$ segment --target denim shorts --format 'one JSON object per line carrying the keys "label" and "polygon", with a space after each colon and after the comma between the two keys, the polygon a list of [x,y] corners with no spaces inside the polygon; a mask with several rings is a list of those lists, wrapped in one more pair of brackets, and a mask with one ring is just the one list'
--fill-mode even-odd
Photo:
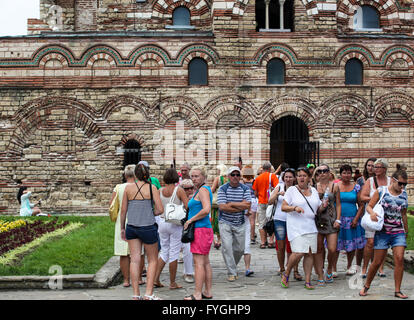
{"label": "denim shorts", "polygon": [[146,226],[138,227],[127,224],[126,231],[125,235],[127,240],[139,239],[140,240],[145,244],[153,244],[157,242],[159,242],[158,227],[156,224],[148,226]]}
{"label": "denim shorts", "polygon": [[287,233],[286,222],[287,221],[275,220],[274,221],[274,225],[276,240],[280,241],[282,240],[286,240]]}
{"label": "denim shorts", "polygon": [[392,248],[396,246],[401,246],[405,247],[407,246],[405,233],[392,234],[388,234],[384,232],[377,232],[375,233],[374,242],[374,249],[381,250],[387,249],[390,247]]}

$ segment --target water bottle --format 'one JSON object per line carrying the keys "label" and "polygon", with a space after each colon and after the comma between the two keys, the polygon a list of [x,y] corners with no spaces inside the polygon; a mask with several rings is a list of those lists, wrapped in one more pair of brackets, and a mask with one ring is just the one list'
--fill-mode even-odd
{"label": "water bottle", "polygon": [[325,191],[324,193],[323,200],[324,203],[328,203],[329,199],[329,186],[328,186]]}

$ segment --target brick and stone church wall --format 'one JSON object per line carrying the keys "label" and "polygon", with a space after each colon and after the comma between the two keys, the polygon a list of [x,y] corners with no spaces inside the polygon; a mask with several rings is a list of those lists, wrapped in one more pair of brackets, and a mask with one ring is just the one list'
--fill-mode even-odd
{"label": "brick and stone church wall", "polygon": [[[130,140],[136,140],[141,148],[141,158],[151,163],[151,172],[162,181],[162,175],[175,159],[178,166],[184,162],[206,166],[210,183],[218,173],[216,167],[218,163],[232,164],[233,156],[241,155],[245,163],[259,167],[270,156],[270,132],[273,123],[285,116],[296,116],[308,126],[310,141],[320,141],[320,162],[329,164],[338,176],[340,164],[347,163],[361,170],[366,158],[373,156],[386,158],[390,164],[390,175],[398,162],[408,164],[409,182],[413,183],[414,151],[414,100],[413,80],[414,38],[370,37],[352,38],[353,31],[348,31],[350,7],[357,5],[357,1],[339,2],[327,1],[322,5],[314,1],[295,1],[295,33],[272,33],[255,31],[255,1],[165,1],[137,3],[125,0],[75,1],[41,1],[41,18],[31,25],[33,37],[0,38],[0,213],[18,214],[16,195],[20,181],[30,186],[43,201],[41,205],[49,211],[95,213],[106,212],[113,187],[121,181],[124,145]],[[198,15],[191,18],[197,28],[189,33],[166,33],[165,26],[171,24],[171,13],[174,8],[185,3]],[[188,64],[195,57],[204,59],[208,66],[208,85],[188,86]],[[345,63],[352,58],[361,59],[364,69],[364,85],[345,86]],[[285,61],[285,85],[266,85],[266,65],[274,57]],[[414,9],[398,9],[404,13],[396,22],[391,13],[385,12],[399,35],[414,25],[408,21]],[[151,37],[127,31],[153,31]],[[51,23],[48,19],[60,12],[61,19]],[[414,203],[413,189],[408,187],[410,203]],[[92,12],[81,19],[78,14],[84,10]]]}

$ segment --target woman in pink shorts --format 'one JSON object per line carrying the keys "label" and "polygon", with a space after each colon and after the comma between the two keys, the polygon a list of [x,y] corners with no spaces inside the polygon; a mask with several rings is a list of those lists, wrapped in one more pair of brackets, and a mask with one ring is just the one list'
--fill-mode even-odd
{"label": "woman in pink shorts", "polygon": [[210,187],[205,185],[206,175],[203,169],[196,167],[191,170],[190,175],[196,189],[195,193],[188,203],[189,212],[187,221],[184,225],[185,230],[191,222],[195,223],[194,241],[191,244],[191,251],[193,255],[194,262],[195,292],[183,299],[188,300],[212,299],[212,270],[209,259],[209,254],[214,238],[213,231],[209,216],[210,214],[213,196]]}

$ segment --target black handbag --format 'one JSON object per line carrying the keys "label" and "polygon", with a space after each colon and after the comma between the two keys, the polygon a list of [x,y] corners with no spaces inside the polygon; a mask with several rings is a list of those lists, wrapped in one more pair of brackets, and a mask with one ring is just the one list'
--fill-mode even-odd
{"label": "black handbag", "polygon": [[188,243],[194,241],[194,240],[195,222],[193,222],[188,225],[187,229],[183,230],[181,240],[182,243]]}
{"label": "black handbag", "polygon": [[263,228],[270,237],[275,231],[274,227],[274,223],[273,219],[277,206],[277,201],[275,205],[273,205],[271,216],[269,220],[267,221],[263,227]]}

